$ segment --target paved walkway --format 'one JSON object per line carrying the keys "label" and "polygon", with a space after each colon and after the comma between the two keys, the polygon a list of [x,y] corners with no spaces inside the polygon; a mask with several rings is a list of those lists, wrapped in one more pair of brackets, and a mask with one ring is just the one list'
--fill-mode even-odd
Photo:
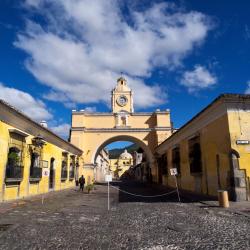
{"label": "paved walkway", "polygon": [[177,202],[177,197],[175,193],[157,198],[133,196],[117,190],[117,188],[140,195],[158,195],[170,190],[153,189],[137,183],[114,183],[115,188],[110,187],[111,195],[111,210],[107,212],[107,186],[98,185],[91,194],[82,193],[73,189],[60,192],[54,192],[46,195],[42,205],[42,197],[36,197],[24,201],[0,204],[0,249],[130,249],[231,249],[250,249],[250,222],[247,212],[242,214],[236,213],[234,209],[223,209],[207,203],[203,199],[202,203],[192,202],[187,197],[182,197],[183,203]]}

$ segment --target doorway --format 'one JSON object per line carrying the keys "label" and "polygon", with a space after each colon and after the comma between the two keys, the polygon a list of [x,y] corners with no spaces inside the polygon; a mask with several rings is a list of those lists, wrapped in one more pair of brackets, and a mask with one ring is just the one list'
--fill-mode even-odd
{"label": "doorway", "polygon": [[54,163],[55,159],[53,158],[51,158],[50,163],[50,167],[49,182],[49,189],[52,189],[50,190],[54,189]]}

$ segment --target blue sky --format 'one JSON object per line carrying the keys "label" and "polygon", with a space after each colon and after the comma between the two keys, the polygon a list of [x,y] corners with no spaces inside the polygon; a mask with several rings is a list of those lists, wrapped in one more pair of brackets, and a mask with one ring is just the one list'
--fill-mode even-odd
{"label": "blue sky", "polygon": [[20,1],[2,0],[0,4],[0,98],[4,99],[36,120],[47,120],[51,128],[60,135],[67,137],[71,116],[71,109],[86,109],[94,111],[109,111],[110,92],[116,83],[117,78],[122,71],[135,93],[135,111],[153,111],[157,108],[171,110],[171,116],[175,127],[180,127],[221,93],[250,93],[250,77],[249,73],[250,63],[250,2],[245,0],[231,1],[190,0],[186,1],[139,1],[94,0],[90,1],[70,0],[34,0]]}

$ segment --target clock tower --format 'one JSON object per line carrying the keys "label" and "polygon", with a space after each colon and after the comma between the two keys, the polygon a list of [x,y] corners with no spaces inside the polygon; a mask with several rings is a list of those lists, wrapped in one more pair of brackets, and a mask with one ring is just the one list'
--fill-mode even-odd
{"label": "clock tower", "polygon": [[115,88],[113,89],[112,94],[111,104],[113,113],[125,112],[132,113],[134,112],[133,103],[133,99],[132,94],[133,96],[132,90],[127,86],[127,82],[125,78],[121,77],[117,80],[117,84]]}

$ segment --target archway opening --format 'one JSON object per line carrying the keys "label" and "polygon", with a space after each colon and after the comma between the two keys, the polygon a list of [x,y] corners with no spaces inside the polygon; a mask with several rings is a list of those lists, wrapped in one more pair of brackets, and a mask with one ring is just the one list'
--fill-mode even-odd
{"label": "archway opening", "polygon": [[146,144],[138,139],[130,136],[118,136],[109,139],[102,143],[97,149],[93,156],[93,162],[95,166],[94,171],[94,178],[96,182],[101,182],[105,181],[105,175],[110,174],[112,175],[113,180],[134,180],[146,182],[151,181],[152,176],[150,163],[152,162],[153,156],[150,150]]}

